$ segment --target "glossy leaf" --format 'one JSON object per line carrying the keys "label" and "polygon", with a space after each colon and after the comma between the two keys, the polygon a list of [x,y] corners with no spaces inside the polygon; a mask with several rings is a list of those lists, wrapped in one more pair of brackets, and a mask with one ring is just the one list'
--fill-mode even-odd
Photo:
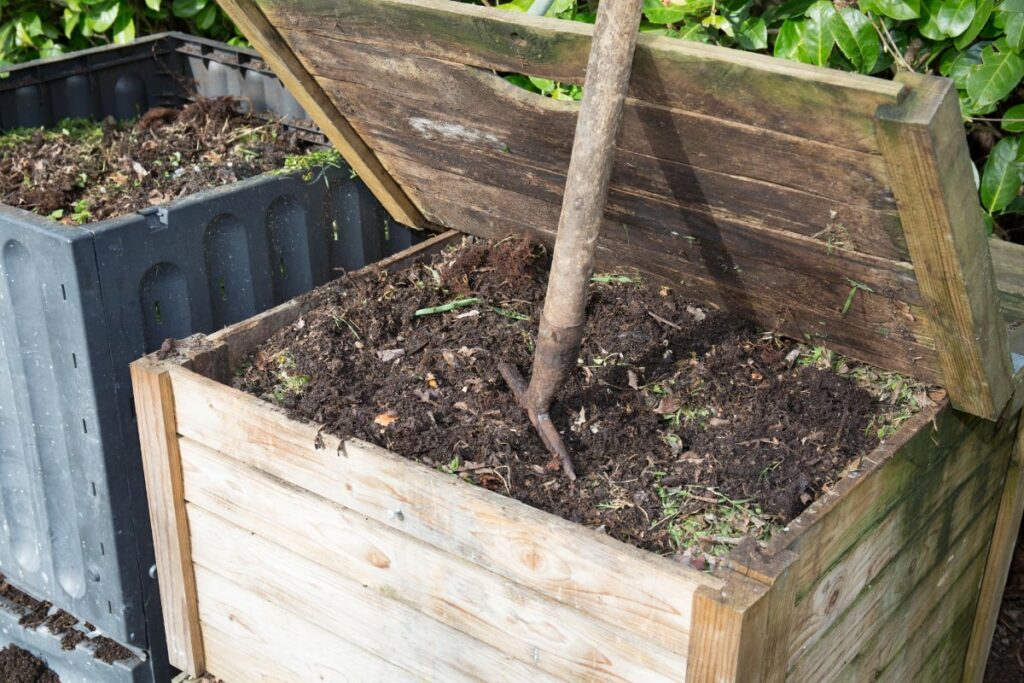
{"label": "glossy leaf", "polygon": [[1011,93],[1024,77],[1024,59],[1012,52],[998,52],[990,47],[982,50],[982,64],[974,67],[966,82],[966,88],[971,100],[980,107],[984,107],[995,104]]}
{"label": "glossy leaf", "polygon": [[131,42],[135,39],[135,25],[133,17],[126,11],[122,11],[119,15],[112,28],[113,39],[115,43],[124,44]]}
{"label": "glossy leaf", "polygon": [[92,31],[99,33],[103,33],[111,28],[118,16],[121,6],[117,0],[108,0],[108,2],[91,7],[86,15],[86,21],[89,25]]}
{"label": "glossy leaf", "polygon": [[995,0],[978,0],[975,15],[966,31],[956,38],[954,44],[958,50],[962,50],[969,46],[979,35],[987,23],[992,14],[995,2]]}
{"label": "glossy leaf", "polygon": [[852,64],[856,70],[862,73],[871,73],[882,50],[878,34],[866,16],[856,8],[846,7],[835,14],[831,20],[831,26],[834,39],[840,50]]}
{"label": "glossy leaf", "polygon": [[977,12],[976,0],[942,0],[938,3],[938,9],[935,15],[935,21],[941,31],[948,37],[957,37],[966,31],[971,24]]}
{"label": "glossy leaf", "polygon": [[647,20],[656,24],[673,24],[679,22],[691,12],[686,5],[674,4],[665,5],[659,0],[644,0],[643,13]]}
{"label": "glossy leaf", "polygon": [[776,38],[774,49],[774,56],[785,59],[798,60],[799,45],[802,39],[805,22],[801,20],[788,19],[782,25]]}
{"label": "glossy leaf", "polygon": [[218,10],[216,4],[210,3],[205,6],[195,17],[196,25],[200,30],[208,30],[213,24],[216,19]]}
{"label": "glossy leaf", "polygon": [[1004,31],[1009,50],[1016,52],[1024,52],[1024,0],[1005,0],[995,8],[993,20],[993,24]]}
{"label": "glossy leaf", "polygon": [[920,0],[859,0],[858,5],[863,12],[870,12],[883,15],[898,20],[907,20],[916,18],[920,16]]}
{"label": "glossy leaf", "polygon": [[804,15],[807,9],[818,0],[788,0],[778,5],[773,5],[767,8],[762,16],[767,25],[772,25],[793,18],[798,18]]}
{"label": "glossy leaf", "polygon": [[763,18],[759,17],[750,17],[743,21],[736,33],[736,40],[742,49],[754,51],[764,49],[768,46],[767,25]]}
{"label": "glossy leaf", "polygon": [[1008,206],[1018,197],[1024,177],[1024,163],[1018,158],[1021,152],[1021,136],[1003,138],[992,148],[983,171],[980,191],[983,206],[990,213],[1000,212]]}
{"label": "glossy leaf", "polygon": [[176,16],[182,18],[194,18],[206,5],[209,0],[174,0],[172,7],[172,13]]}
{"label": "glossy leaf", "polygon": [[1024,132],[1024,104],[1018,104],[1006,110],[1003,115],[1001,123],[1001,127],[1008,132]]}
{"label": "glossy leaf", "polygon": [[145,0],[145,5],[151,10],[155,12],[159,11],[161,7],[161,0]]}
{"label": "glossy leaf", "polygon": [[831,26],[831,22],[836,13],[834,6],[827,0],[818,1],[808,9],[806,15],[805,27],[798,45],[798,56],[801,61],[821,66],[827,66],[835,41]]}

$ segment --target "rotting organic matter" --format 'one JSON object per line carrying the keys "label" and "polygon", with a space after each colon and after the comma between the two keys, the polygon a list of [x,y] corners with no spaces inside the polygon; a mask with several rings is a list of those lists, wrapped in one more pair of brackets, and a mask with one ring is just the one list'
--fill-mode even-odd
{"label": "rotting organic matter", "polygon": [[[733,316],[690,302],[669,288],[650,285],[631,272],[595,276],[589,287],[588,321],[580,357],[556,399],[552,416],[574,456],[579,478],[573,483],[548,466],[550,458],[497,370],[502,361],[523,369],[530,363],[549,261],[546,252],[516,237],[493,243],[468,240],[463,247],[396,274],[345,277],[310,294],[315,307],[297,322],[273,335],[238,373],[237,385],[286,407],[295,417],[317,421],[333,434],[363,438],[450,474],[661,554],[684,556],[706,567],[748,532],[763,540],[857,465],[857,458],[876,444],[887,426],[930,402],[924,386],[754,329]],[[422,316],[415,313],[469,297],[478,303]]]}

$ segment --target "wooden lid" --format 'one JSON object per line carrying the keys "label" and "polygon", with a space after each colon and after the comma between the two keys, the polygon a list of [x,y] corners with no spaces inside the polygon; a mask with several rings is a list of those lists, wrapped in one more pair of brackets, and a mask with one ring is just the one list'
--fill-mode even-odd
{"label": "wooden lid", "polygon": [[[956,408],[994,420],[1011,395],[1010,355],[955,89],[947,79],[910,74],[888,81],[688,41],[643,34],[638,45],[599,251],[604,267],[634,267],[784,334],[946,387]],[[490,238],[521,232],[550,243],[556,230],[578,105],[525,92],[502,78],[500,73],[523,73],[561,83],[582,84],[592,26],[439,0],[274,0],[221,0],[223,6],[396,219],[416,227],[431,223]]]}

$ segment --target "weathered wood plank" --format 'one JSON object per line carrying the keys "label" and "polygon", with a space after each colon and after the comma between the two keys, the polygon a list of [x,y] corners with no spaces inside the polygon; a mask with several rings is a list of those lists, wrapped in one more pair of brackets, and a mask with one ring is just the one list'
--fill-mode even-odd
{"label": "weathered wood plank", "polygon": [[[274,333],[295,321],[317,303],[315,297],[306,296],[291,300],[247,319],[208,335],[205,340],[211,345],[226,345],[228,367],[235,368],[260,345]],[[446,231],[398,253],[350,273],[348,277],[359,277],[376,272],[397,272],[418,260],[427,258],[449,246],[457,244],[464,237],[455,231]]]}
{"label": "weathered wood plank", "polygon": [[[933,378],[937,363],[930,339],[917,333],[922,324],[917,306],[880,293],[884,289],[894,294],[902,268],[896,267],[889,272],[873,265],[869,257],[835,253],[829,257],[826,247],[805,239],[773,232],[740,231],[713,224],[695,240],[660,233],[641,226],[627,226],[607,220],[598,249],[611,256],[611,267],[634,267],[678,285],[683,281],[694,298],[712,302],[761,325],[812,343],[822,343],[860,359],[924,378]],[[383,156],[398,178],[418,192],[429,219],[446,226],[460,226],[480,236],[500,239],[512,234],[525,234],[550,245],[558,217],[558,206],[539,198],[477,183],[414,162]],[[846,315],[841,312],[852,285],[848,279],[883,277],[876,292],[859,291]],[[818,259],[810,259],[810,248],[804,250],[801,261],[798,242],[807,241],[820,250]]]}
{"label": "weathered wood plank", "polygon": [[[902,518],[908,505],[892,513],[818,582],[812,594],[794,610],[794,622],[798,627],[791,645],[795,668],[812,677],[836,668],[840,656],[852,657],[856,650],[848,644],[863,642],[873,628],[891,618],[895,611],[903,609],[916,587],[950,561],[951,554],[975,548],[971,543],[982,543],[984,538],[964,538],[964,533],[983,534],[988,530],[979,526],[979,512],[988,509],[998,494],[1002,474],[988,475],[983,469],[979,474],[942,500],[938,509],[916,511],[916,520]],[[894,547],[873,563],[869,553],[885,546],[875,536],[886,538]],[[888,535],[889,519],[896,519],[903,533]],[[982,561],[976,556],[965,558],[969,563]]]}
{"label": "weathered wood plank", "polygon": [[[754,126],[868,150],[877,149],[868,120],[878,105],[898,101],[904,93],[899,84],[694,42],[640,34],[631,85],[631,95],[642,100],[675,106],[712,117],[736,120]],[[275,0],[265,3],[265,10],[276,24],[390,49],[399,45],[410,52],[499,71],[521,72],[582,85],[593,27],[585,24],[530,17],[440,0],[353,0],[349,2]],[[293,47],[302,54],[307,44],[293,40]]]}
{"label": "weathered wood plank", "polygon": [[[952,539],[924,538],[926,544],[933,546],[946,540],[949,544],[937,560],[930,563],[930,570],[914,583],[903,585],[898,570],[916,569],[912,556],[905,566],[897,565],[855,603],[848,613],[817,646],[794,660],[789,675],[794,680],[818,681],[841,680],[872,680],[875,673],[881,671],[892,661],[901,657],[920,660],[927,655],[941,630],[928,637],[920,637],[920,629],[930,629],[933,621],[947,621],[958,614],[961,608],[953,603],[962,595],[974,599],[983,568],[979,555],[983,558],[996,509],[995,501],[989,501],[967,527],[952,531],[956,534]],[[920,549],[932,556],[936,553],[927,546]],[[913,673],[919,668],[919,664],[908,668]],[[905,647],[905,655],[896,656]],[[911,677],[896,680],[916,680]],[[961,652],[967,649],[964,641]]]}
{"label": "weathered wood plank", "polygon": [[1006,474],[1004,487],[985,565],[985,572],[981,587],[976,614],[974,618],[967,655],[965,659],[963,683],[982,683],[995,628],[1024,510],[1024,431],[1018,426],[1016,441]]}
{"label": "weathered wood plank", "polygon": [[291,93],[324,132],[327,137],[385,208],[398,222],[411,227],[423,227],[422,215],[402,189],[386,172],[372,151],[352,128],[302,65],[280,35],[252,0],[218,0],[220,6],[243,32]]}
{"label": "weathered wood plank", "polygon": [[[490,645],[470,637],[390,597],[364,587],[354,580],[283,548],[279,544],[243,529],[193,504],[187,506],[192,535],[194,564],[229,579],[238,587],[369,653],[424,679],[446,681],[480,680],[512,682],[525,680],[558,681],[530,663],[505,655]],[[670,678],[645,670],[642,675],[653,680],[666,681]],[[322,652],[315,661],[330,661],[331,655]]]}
{"label": "weathered wood plank", "polygon": [[186,498],[190,504],[212,512],[251,533],[270,539],[291,551],[347,577],[376,594],[392,598],[527,663],[534,663],[539,669],[568,680],[639,680],[648,676],[652,665],[671,675],[685,667],[685,653],[669,654],[628,630],[600,621],[537,593],[531,586],[518,584],[311,493],[296,488],[185,438],[181,443]]}
{"label": "weathered wood plank", "polygon": [[134,362],[130,369],[140,436],[143,466],[159,582],[159,587],[169,660],[172,665],[195,677],[205,671],[203,645],[196,599],[196,588],[192,568],[189,530],[185,513],[180,458],[176,429],[175,401],[167,366],[147,358]]}
{"label": "weathered wood plank", "polygon": [[701,584],[719,585],[720,581],[689,568],[613,540],[604,535],[547,514],[500,495],[467,484],[368,444],[352,440],[343,443],[312,424],[298,423],[258,399],[181,369],[172,374],[178,403],[178,431],[182,435],[410,535],[443,550],[448,550],[601,620],[622,625],[672,651],[685,652],[693,591]]}
{"label": "weathered wood plank", "polygon": [[1011,366],[1004,323],[999,310],[994,273],[973,177],[973,169],[963,131],[957,92],[951,81],[904,73],[897,77],[914,88],[903,106],[882,108],[877,117],[880,143],[887,161],[906,236],[921,291],[928,301],[944,381],[954,405],[962,410],[995,420],[1010,396]]}
{"label": "weathered wood plank", "polygon": [[210,673],[231,683],[256,682],[292,683],[311,681],[351,682],[382,681],[401,683],[426,680],[373,655],[289,612],[284,606],[270,603],[262,595],[241,589],[230,577],[223,577],[202,567],[195,567],[196,581],[202,598],[199,606]]}
{"label": "weathered wood plank", "polygon": [[[998,493],[1003,477],[1001,463],[1005,463],[1005,451],[1002,458],[997,453],[986,459],[965,457],[968,467],[956,470],[953,477],[943,478],[940,466],[911,479],[914,489],[892,506],[878,524],[869,528],[858,542],[817,578],[812,586],[801,586],[802,595],[795,608],[794,621],[798,626],[792,642],[793,652],[809,649],[818,640],[825,637],[828,630],[860,596],[864,586],[875,586],[883,573],[899,576],[899,581],[912,581],[915,569],[919,574],[928,568],[927,559],[942,551],[942,543],[976,516],[980,505]],[[892,562],[902,563],[908,570],[889,568]],[[907,551],[913,543],[917,550]]]}
{"label": "weathered wood plank", "polygon": [[[992,237],[989,243],[1001,308],[1004,320],[1008,324],[1020,324],[1024,319],[1024,246]],[[1017,348],[1012,350],[1020,352],[1024,349]]]}

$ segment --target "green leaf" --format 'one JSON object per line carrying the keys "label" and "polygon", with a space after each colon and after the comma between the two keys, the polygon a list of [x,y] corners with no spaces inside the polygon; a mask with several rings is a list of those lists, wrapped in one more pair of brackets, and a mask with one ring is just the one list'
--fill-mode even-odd
{"label": "green leaf", "polygon": [[1015,52],[1024,51],[1024,0],[1005,0],[995,8],[993,23],[996,27],[1004,30],[1009,49]]}
{"label": "green leaf", "polygon": [[91,7],[86,16],[86,22],[91,30],[96,33],[103,33],[111,28],[118,16],[120,8],[119,0],[109,0],[102,4]]}
{"label": "green leaf", "polygon": [[161,7],[161,0],[145,0],[145,5],[151,10],[155,12],[159,11]]}
{"label": "green leaf", "polygon": [[965,32],[960,35],[954,42],[957,49],[962,50],[973,43],[987,23],[992,13],[994,5],[994,0],[978,0],[977,9],[971,23]]}
{"label": "green leaf", "polygon": [[962,91],[967,89],[967,80],[973,72],[975,67],[982,63],[982,50],[985,44],[977,43],[962,53],[952,49],[944,52],[940,60],[939,70],[942,75],[951,78],[958,89]]}
{"label": "green leaf", "polygon": [[701,20],[701,25],[707,27],[716,29],[729,36],[734,38],[734,30],[732,24],[724,16],[717,14],[712,14]]}
{"label": "green leaf", "polygon": [[1024,59],[1014,53],[998,52],[990,48],[982,50],[983,63],[974,68],[966,83],[968,95],[977,106],[984,107],[992,105],[1000,101],[1014,90],[1024,76]]}
{"label": "green leaf", "polygon": [[799,45],[802,39],[802,35],[805,29],[805,22],[801,20],[787,19],[782,25],[776,38],[773,53],[775,57],[793,60],[798,60]]}
{"label": "green leaf", "polygon": [[736,39],[739,45],[745,50],[755,51],[767,48],[767,26],[763,18],[759,17],[750,17],[743,21],[736,33]]}
{"label": "green leaf", "polygon": [[1002,117],[1001,127],[1008,132],[1024,132],[1024,104],[1018,104],[1005,111]]}
{"label": "green leaf", "polygon": [[683,25],[675,32],[672,35],[681,39],[707,43],[711,41],[711,34],[698,22],[694,22],[684,21]]}
{"label": "green leaf", "polygon": [[556,84],[553,80],[529,76],[528,79],[541,94],[549,95],[555,90]]}
{"label": "green leaf", "polygon": [[69,8],[65,8],[63,11],[62,22],[65,38],[70,39],[81,18],[82,14]]}
{"label": "green leaf", "polygon": [[124,44],[132,42],[135,38],[135,26],[133,17],[127,12],[122,12],[114,23],[113,28],[113,41],[118,44]]}
{"label": "green leaf", "polygon": [[835,41],[831,28],[831,21],[836,13],[834,6],[827,0],[822,0],[809,7],[806,13],[807,20],[798,47],[798,56],[801,61],[821,66],[827,66]]}
{"label": "green leaf", "polygon": [[982,204],[989,213],[996,213],[1001,211],[1018,197],[1024,178],[1024,162],[1018,159],[1021,149],[1021,136],[1003,138],[993,148],[985,164],[980,189]]}
{"label": "green leaf", "polygon": [[863,12],[871,12],[899,20],[908,20],[920,17],[920,0],[859,0],[858,5]]}
{"label": "green leaf", "polygon": [[31,12],[22,13],[18,18],[19,24],[22,25],[29,36],[36,37],[42,35],[44,31],[41,19],[38,14]]}
{"label": "green leaf", "polygon": [[643,9],[644,16],[651,22],[657,24],[673,24],[679,22],[690,13],[686,5],[674,4],[665,5],[659,0],[644,0]]}
{"label": "green leaf", "polygon": [[938,10],[935,16],[935,21],[940,30],[948,37],[957,37],[966,31],[971,24],[977,12],[977,5],[975,0],[942,0],[938,3]]}
{"label": "green leaf", "polygon": [[774,25],[779,22],[794,18],[802,17],[806,11],[816,0],[788,0],[780,5],[774,5],[770,7],[763,13],[762,17],[767,25]]}
{"label": "green leaf", "polygon": [[207,4],[208,0],[174,0],[172,7],[172,12],[176,17],[189,19],[196,16]]}
{"label": "green leaf", "polygon": [[214,23],[217,16],[217,5],[212,3],[202,9],[195,17],[196,25],[200,30],[207,31]]}
{"label": "green leaf", "polygon": [[852,7],[846,7],[835,14],[831,20],[831,27],[834,38],[841,51],[860,73],[871,73],[881,52],[881,44],[878,34],[866,16],[858,10]]}

